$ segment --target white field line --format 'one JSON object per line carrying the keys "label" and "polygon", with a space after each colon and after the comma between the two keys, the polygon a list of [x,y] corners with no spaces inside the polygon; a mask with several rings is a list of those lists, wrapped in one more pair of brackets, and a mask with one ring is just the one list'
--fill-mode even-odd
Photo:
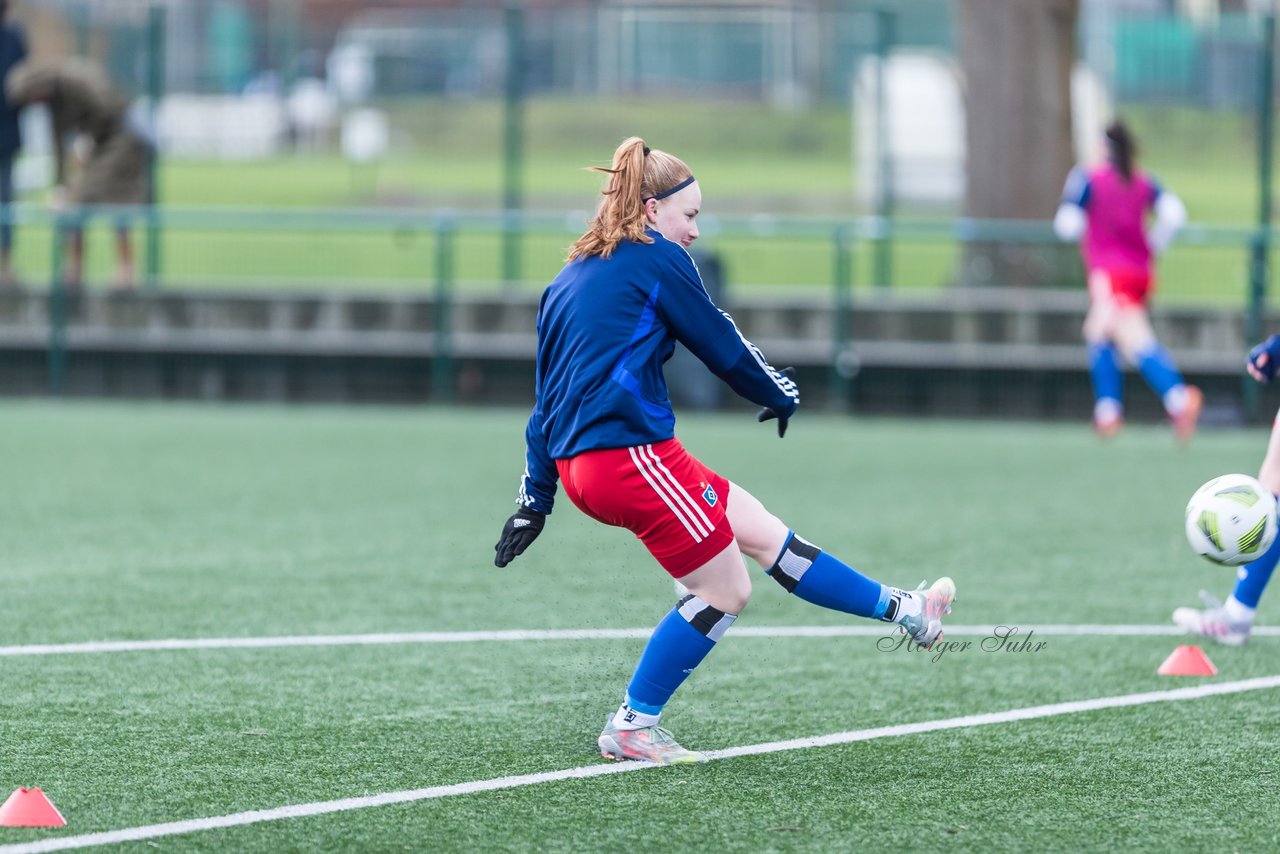
{"label": "white field line", "polygon": [[[61,644],[37,644],[0,647],[0,657],[182,650],[414,644],[438,644],[525,641],[648,639],[653,628],[625,628],[618,629],[513,630],[256,637],[97,641]],[[1032,632],[1040,637],[1055,636],[1107,637],[1124,636],[1174,636],[1186,633],[1174,625],[1088,625],[1047,624],[1032,626],[1019,626],[1010,640],[1025,640]],[[892,625],[737,627],[731,631],[731,637],[883,637],[897,630]],[[947,637],[992,636],[998,627],[1003,635],[1006,626],[946,625]],[[1253,627],[1253,636],[1280,636],[1280,627]]]}
{"label": "white field line", "polygon": [[[625,762],[614,764],[598,764],[556,771],[508,777],[237,813],[223,816],[180,821],[0,846],[0,854],[34,854],[150,839],[188,833],[290,819],[513,788],[568,779],[577,779],[655,768],[650,762]],[[829,746],[885,738],[1061,716],[1100,710],[1195,699],[1280,687],[1280,675],[1229,682],[1205,684],[1189,687],[1044,705],[916,723],[835,733],[828,735],[736,747],[705,753],[709,761]]]}

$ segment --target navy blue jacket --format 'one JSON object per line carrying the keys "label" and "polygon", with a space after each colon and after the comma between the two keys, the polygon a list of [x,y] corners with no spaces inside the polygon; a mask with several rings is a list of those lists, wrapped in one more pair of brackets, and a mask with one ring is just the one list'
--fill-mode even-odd
{"label": "navy blue jacket", "polygon": [[714,305],[687,250],[650,229],[651,243],[622,241],[608,259],[597,256],[570,261],[543,293],[538,314],[538,343],[536,367],[536,401],[526,429],[526,467],[517,501],[524,506],[545,513],[552,509],[558,476],[554,461],[598,449],[621,448],[663,441],[674,436],[675,419],[662,370],[678,340],[742,397],[789,416],[799,404],[796,384],[768,364],[758,349],[742,336],[730,316]]}

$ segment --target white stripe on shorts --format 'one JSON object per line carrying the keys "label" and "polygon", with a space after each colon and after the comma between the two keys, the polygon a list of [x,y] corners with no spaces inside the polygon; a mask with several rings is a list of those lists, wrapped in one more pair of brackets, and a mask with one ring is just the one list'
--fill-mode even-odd
{"label": "white stripe on shorts", "polygon": [[696,519],[700,520],[708,535],[714,530],[714,526],[692,497],[684,490],[678,481],[661,460],[651,445],[645,445],[646,455],[651,458],[655,467],[654,471],[657,476],[665,475],[667,481],[673,488],[678,497],[687,509],[691,509]]}
{"label": "white stripe on shorts", "polygon": [[695,543],[700,543],[707,533],[695,528],[691,521],[673,501],[654,478],[647,466],[646,462],[641,458],[636,447],[629,447],[628,451],[635,465],[645,479],[677,518],[689,532]]}
{"label": "white stripe on shorts", "polygon": [[704,538],[713,534],[714,528],[704,514],[700,513],[695,503],[678,481],[665,466],[650,444],[637,449],[642,464],[646,465],[657,484],[666,490],[681,511]]}

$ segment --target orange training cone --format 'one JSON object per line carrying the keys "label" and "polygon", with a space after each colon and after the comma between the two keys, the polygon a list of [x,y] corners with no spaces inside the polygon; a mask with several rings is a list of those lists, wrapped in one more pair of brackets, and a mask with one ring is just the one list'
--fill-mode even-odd
{"label": "orange training cone", "polygon": [[1165,660],[1158,669],[1158,675],[1193,676],[1211,676],[1217,674],[1217,669],[1198,645],[1179,645]]}
{"label": "orange training cone", "polygon": [[60,827],[66,824],[65,819],[39,788],[19,788],[13,792],[0,808],[0,827]]}

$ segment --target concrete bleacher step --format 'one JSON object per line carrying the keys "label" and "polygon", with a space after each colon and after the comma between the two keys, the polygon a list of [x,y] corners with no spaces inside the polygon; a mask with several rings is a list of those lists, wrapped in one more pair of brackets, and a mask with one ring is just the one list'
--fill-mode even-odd
{"label": "concrete bleacher step", "polygon": [[[335,359],[408,360],[420,366],[444,354],[481,372],[485,363],[530,363],[536,344],[537,293],[458,295],[443,308],[432,295],[289,291],[247,293],[212,289],[142,290],[119,295],[91,288],[65,300],[65,345],[78,364],[130,354],[157,359],[168,356],[288,359],[297,364]],[[1006,372],[1085,371],[1080,329],[1088,303],[1081,292],[991,289],[926,292],[877,292],[856,294],[843,321],[850,339],[839,349],[834,338],[836,316],[831,300],[738,294],[727,305],[741,330],[775,363],[819,369],[838,361],[849,373],[874,368],[921,370],[942,368]],[[1245,319],[1240,308],[1156,305],[1152,316],[1159,335],[1188,373],[1239,376],[1245,349]],[[35,355],[49,351],[53,302],[48,291],[0,292],[0,350]],[[132,370],[147,370],[136,358]]]}

